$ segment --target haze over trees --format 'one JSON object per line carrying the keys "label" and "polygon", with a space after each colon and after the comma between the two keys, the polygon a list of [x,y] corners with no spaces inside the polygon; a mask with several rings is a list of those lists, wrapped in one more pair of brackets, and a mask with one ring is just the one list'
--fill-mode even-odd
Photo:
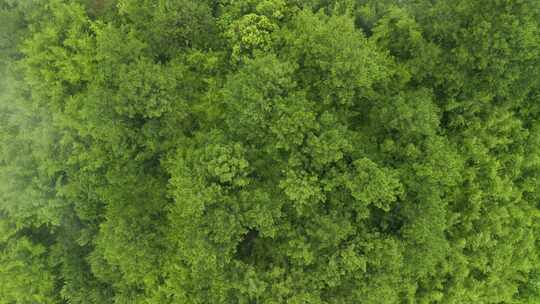
{"label": "haze over trees", "polygon": [[540,303],[540,1],[534,0],[26,0],[0,0],[0,304],[113,304],[319,304]]}

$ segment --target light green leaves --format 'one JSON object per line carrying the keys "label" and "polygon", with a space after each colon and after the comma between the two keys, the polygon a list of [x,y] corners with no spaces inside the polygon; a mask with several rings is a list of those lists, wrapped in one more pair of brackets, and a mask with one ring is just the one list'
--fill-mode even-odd
{"label": "light green leaves", "polygon": [[247,304],[440,303],[535,303],[538,299],[540,164],[539,81],[540,7],[536,1],[517,1],[275,0],[132,0],[22,1],[0,0],[0,187],[0,303],[184,304],[229,303]]}

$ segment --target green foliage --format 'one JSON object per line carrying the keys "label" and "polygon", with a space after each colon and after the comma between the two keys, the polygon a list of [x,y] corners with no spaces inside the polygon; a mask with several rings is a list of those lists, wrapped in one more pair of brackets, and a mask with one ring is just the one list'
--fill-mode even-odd
{"label": "green foliage", "polygon": [[415,1],[342,1],[246,0],[240,1],[152,0],[0,1],[0,284],[0,303],[127,303],[263,303],[267,304],[416,303],[540,303],[540,189],[540,1],[501,0]]}

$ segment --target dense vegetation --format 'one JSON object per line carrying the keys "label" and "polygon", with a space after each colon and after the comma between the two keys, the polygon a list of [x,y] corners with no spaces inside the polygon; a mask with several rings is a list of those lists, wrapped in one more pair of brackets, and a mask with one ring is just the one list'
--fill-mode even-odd
{"label": "dense vegetation", "polygon": [[540,0],[247,0],[0,0],[0,304],[90,303],[94,304],[221,303],[256,304],[505,303],[540,303]]}

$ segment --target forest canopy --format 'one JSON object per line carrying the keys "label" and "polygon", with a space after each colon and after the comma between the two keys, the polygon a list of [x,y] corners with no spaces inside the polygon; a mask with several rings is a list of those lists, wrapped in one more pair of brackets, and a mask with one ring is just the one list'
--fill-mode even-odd
{"label": "forest canopy", "polygon": [[0,0],[0,304],[325,304],[540,303],[540,0]]}

